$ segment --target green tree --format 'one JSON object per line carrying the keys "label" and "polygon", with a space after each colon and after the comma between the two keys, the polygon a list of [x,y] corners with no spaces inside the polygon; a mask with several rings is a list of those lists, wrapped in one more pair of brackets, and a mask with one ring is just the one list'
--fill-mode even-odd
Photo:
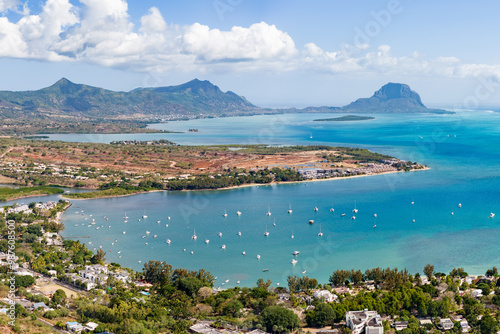
{"label": "green tree", "polygon": [[317,304],[314,310],[307,313],[306,316],[306,321],[308,326],[315,327],[323,327],[327,325],[332,325],[335,319],[336,314],[332,307],[329,304],[321,303]]}
{"label": "green tree", "polygon": [[479,322],[481,334],[493,334],[497,332],[499,327],[497,321],[489,314],[485,314]]}
{"label": "green tree", "polygon": [[67,298],[66,293],[61,289],[59,289],[53,294],[52,298],[52,302],[56,304],[62,304],[65,300]]}
{"label": "green tree", "polygon": [[363,280],[364,276],[360,269],[355,271],[352,268],[350,278],[352,282],[356,285],[360,285],[358,284]]}
{"label": "green tree", "polygon": [[351,274],[351,272],[346,270],[337,270],[333,272],[329,279],[330,284],[334,286],[344,285],[345,283],[349,278]]}
{"label": "green tree", "polygon": [[430,281],[433,275],[434,271],[434,266],[429,264],[428,264],[424,267],[424,273]]}
{"label": "green tree", "polygon": [[144,264],[143,272],[144,278],[147,282],[154,284],[159,283],[163,281],[168,281],[168,282],[172,281],[173,275],[173,267],[165,262],[155,261],[150,261]]}
{"label": "green tree", "polygon": [[498,271],[496,267],[491,268],[493,269],[489,269],[487,270],[485,275],[489,277],[494,276],[498,276]]}
{"label": "green tree", "polygon": [[268,279],[268,280],[264,282],[265,281],[261,278],[259,278],[256,283],[257,287],[262,288],[264,288],[267,292],[269,288],[272,284],[272,281]]}
{"label": "green tree", "polygon": [[178,280],[177,283],[179,289],[185,292],[189,295],[187,296],[192,296],[196,294],[201,287],[205,286],[205,283],[199,279],[195,277],[186,277]]}
{"label": "green tree", "polygon": [[278,327],[282,327],[285,331],[290,332],[294,330],[299,327],[300,321],[297,315],[292,311],[288,309],[282,307],[276,306],[269,306],[264,309],[261,314],[260,318],[260,322],[264,328],[265,327],[267,331],[272,332],[270,331],[276,332]]}
{"label": "green tree", "polygon": [[231,300],[223,307],[222,312],[223,315],[234,317],[239,317],[241,311],[243,307],[242,303],[240,301],[236,300]]}
{"label": "green tree", "polygon": [[105,260],[105,258],[106,252],[99,248],[96,252],[94,256],[92,257],[91,262],[95,264],[100,263]]}
{"label": "green tree", "polygon": [[24,287],[26,288],[34,284],[35,282],[35,281],[34,277],[28,275],[24,275],[20,276],[21,275],[16,275],[15,278],[15,285],[18,289],[20,287]]}

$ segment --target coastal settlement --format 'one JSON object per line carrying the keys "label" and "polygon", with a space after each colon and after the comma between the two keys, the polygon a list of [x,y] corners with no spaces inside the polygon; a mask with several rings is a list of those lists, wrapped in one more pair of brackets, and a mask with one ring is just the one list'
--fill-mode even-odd
{"label": "coastal settlement", "polygon": [[[454,268],[449,274],[434,272],[434,266],[427,264],[422,273],[409,274],[406,270],[374,268],[364,271],[335,269],[326,283],[307,276],[288,276],[288,287],[273,287],[270,280],[259,279],[253,287],[237,287],[224,290],[214,288],[215,276],[204,270],[192,271],[173,267],[166,262],[152,261],[145,263],[141,273],[105,261],[105,252],[100,249],[93,253],[78,241],[61,239],[57,233],[62,227],[59,216],[70,204],[65,199],[58,202],[34,203],[1,207],[0,212],[0,233],[6,237],[8,226],[15,225],[15,255],[9,254],[8,241],[4,236],[0,241],[0,329],[2,333],[20,332],[25,333],[83,332],[106,333],[199,333],[203,334],[325,333],[353,334],[412,333],[472,333],[493,334],[498,331],[498,318],[500,314],[500,289],[496,287],[499,271],[494,267],[481,276],[470,275],[461,268]],[[9,296],[9,276],[15,272],[15,297]],[[16,321],[13,327],[8,327],[11,306],[15,309]]]}

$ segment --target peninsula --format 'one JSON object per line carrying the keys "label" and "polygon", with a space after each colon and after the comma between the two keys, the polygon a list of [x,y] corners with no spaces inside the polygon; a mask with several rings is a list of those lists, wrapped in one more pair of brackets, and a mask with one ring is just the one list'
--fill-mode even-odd
{"label": "peninsula", "polygon": [[427,167],[415,162],[405,161],[359,148],[336,147],[321,145],[303,146],[234,145],[200,146],[181,146],[166,140],[144,142],[136,141],[122,141],[109,144],[59,142],[36,140],[7,139],[1,138],[0,143],[2,148],[0,164],[0,175],[14,179],[16,184],[33,186],[52,185],[92,189],[96,191],[64,195],[71,198],[90,198],[120,196],[155,190],[188,190],[217,189],[255,184],[267,184],[277,182],[297,182],[314,179],[336,178],[422,169]]}
{"label": "peninsula", "polygon": [[318,119],[313,120],[315,121],[319,121],[336,122],[342,122],[355,121],[374,120],[375,118],[376,117],[367,116],[347,115],[345,116],[343,116],[334,118]]}

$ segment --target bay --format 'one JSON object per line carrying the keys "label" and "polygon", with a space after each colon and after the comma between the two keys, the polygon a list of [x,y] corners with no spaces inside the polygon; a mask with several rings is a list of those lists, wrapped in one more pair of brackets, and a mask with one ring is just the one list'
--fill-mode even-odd
{"label": "bay", "polygon": [[[91,249],[101,246],[107,252],[106,259],[139,270],[147,260],[166,261],[174,266],[196,270],[204,267],[218,277],[218,285],[233,286],[239,281],[241,285],[254,285],[258,278],[270,279],[285,286],[287,275],[308,275],[326,283],[330,274],[337,269],[364,269],[376,267],[405,267],[412,273],[421,272],[427,263],[435,265],[437,271],[447,272],[454,267],[462,266],[470,273],[482,274],[500,261],[498,241],[500,231],[497,217],[489,218],[490,212],[500,211],[500,119],[498,113],[479,111],[460,111],[454,115],[375,115],[376,120],[353,122],[313,122],[314,119],[338,116],[330,114],[298,114],[208,119],[150,125],[157,128],[180,132],[195,127],[199,132],[129,135],[50,135],[50,139],[86,142],[108,142],[112,140],[140,140],[167,139],[183,145],[214,144],[259,144],[292,145],[320,144],[362,147],[408,160],[428,164],[430,170],[318,182],[250,187],[229,190],[188,192],[160,192],[117,198],[82,201],[73,201],[73,206],[62,216],[66,226],[62,236],[89,236],[79,239]],[[355,205],[358,210],[355,220],[350,219]],[[301,252],[297,257],[291,254],[296,250]],[[197,240],[190,239],[196,230]],[[294,213],[286,213],[290,205]],[[269,208],[272,216],[265,216]],[[124,223],[125,214],[130,218]],[[293,258],[299,262],[291,264]]]}

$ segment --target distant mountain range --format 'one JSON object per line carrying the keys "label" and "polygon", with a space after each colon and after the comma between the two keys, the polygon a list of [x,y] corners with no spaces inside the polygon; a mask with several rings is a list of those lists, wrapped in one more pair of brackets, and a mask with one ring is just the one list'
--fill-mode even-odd
{"label": "distant mountain range", "polygon": [[67,78],[62,78],[51,86],[40,90],[15,92],[7,91],[0,91],[0,118],[6,119],[19,117],[23,118],[48,119],[63,118],[95,120],[118,119],[163,118],[172,119],[184,117],[190,118],[199,117],[215,117],[275,113],[307,112],[392,113],[451,113],[446,111],[426,108],[417,93],[411,90],[408,85],[396,83],[387,83],[370,98],[361,98],[343,107],[310,107],[302,109],[277,109],[259,108],[240,96],[230,91],[224,92],[208,81],[193,80],[181,85],[155,88],[138,88],[128,92],[118,92],[71,82]]}
{"label": "distant mountain range", "polygon": [[63,77],[53,85],[49,87],[34,91],[24,91],[20,92],[0,91],[0,113],[27,114],[33,114],[33,116],[77,116],[89,118],[123,118],[148,116],[184,115],[189,116],[230,115],[240,113],[244,114],[260,109],[242,97],[230,91],[224,93],[219,88],[208,81],[193,80],[184,84],[176,86],[152,88],[140,88],[127,92],[117,92],[81,84],[76,84]]}

